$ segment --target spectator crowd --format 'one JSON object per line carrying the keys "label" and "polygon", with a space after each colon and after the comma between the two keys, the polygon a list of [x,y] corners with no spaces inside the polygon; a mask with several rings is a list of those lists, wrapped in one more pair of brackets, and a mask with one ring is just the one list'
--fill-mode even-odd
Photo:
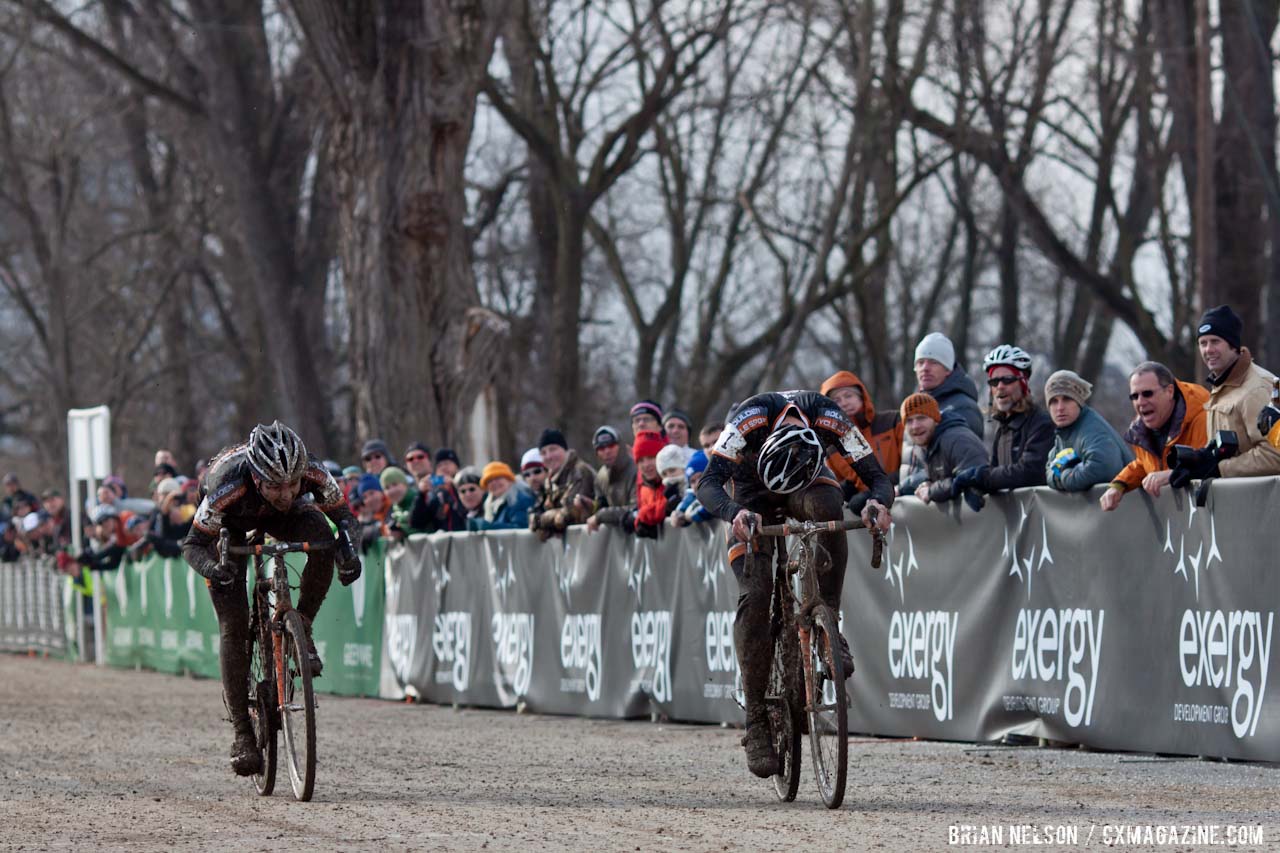
{"label": "spectator crowd", "polygon": [[[1127,377],[1134,418],[1120,431],[1089,405],[1093,386],[1071,370],[1057,370],[1040,386],[1032,386],[1032,357],[1018,345],[1000,344],[984,357],[985,401],[945,334],[927,333],[915,349],[916,388],[893,410],[877,410],[871,391],[855,373],[840,369],[819,386],[864,436],[900,495],[936,505],[959,500],[981,512],[988,494],[1032,485],[1079,493],[1104,484],[1099,510],[1112,511],[1128,493],[1140,488],[1152,496],[1213,478],[1280,475],[1280,397],[1274,375],[1256,363],[1242,340],[1242,321],[1227,305],[1206,311],[1197,328],[1199,353],[1208,372],[1207,387],[1175,376],[1164,364],[1143,360]],[[658,537],[667,526],[698,524],[711,519],[694,492],[725,425],[718,421],[697,426],[683,410],[642,399],[629,408],[629,434],[607,424],[593,431],[589,462],[556,427],[547,427],[514,467],[501,459],[465,466],[456,451],[414,441],[397,457],[383,440],[372,438],[362,445],[359,466],[324,462],[343,490],[363,529],[364,548],[381,539],[398,540],[415,533],[528,529],[545,540],[578,523],[595,532],[605,525],[640,537]],[[178,556],[200,498],[204,462],[198,462],[191,477],[181,474],[171,453],[159,450],[146,498],[132,498],[120,477],[107,477],[86,509],[84,534],[89,545],[72,557],[71,521],[63,495],[53,488],[33,495],[13,473],[4,476],[0,518],[0,561],[14,561],[24,554],[54,554],[65,571],[78,575],[82,567],[115,569],[126,554]],[[856,474],[835,455],[830,461],[850,509],[859,513],[869,493]]]}

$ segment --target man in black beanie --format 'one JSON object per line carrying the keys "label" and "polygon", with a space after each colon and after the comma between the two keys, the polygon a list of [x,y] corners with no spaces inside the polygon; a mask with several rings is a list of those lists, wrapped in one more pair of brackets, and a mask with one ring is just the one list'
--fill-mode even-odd
{"label": "man in black beanie", "polygon": [[588,464],[579,459],[575,451],[569,449],[563,433],[556,428],[547,428],[540,436],[538,446],[543,462],[548,470],[548,477],[544,486],[543,512],[531,512],[529,516],[530,529],[544,541],[553,534],[563,533],[569,525],[585,523],[595,510],[595,473]]}
{"label": "man in black beanie", "polygon": [[1207,404],[1206,431],[1210,442],[1221,429],[1235,431],[1239,444],[1239,451],[1234,457],[1222,460],[1207,470],[1193,472],[1193,476],[1247,477],[1280,474],[1280,452],[1266,441],[1266,432],[1259,429],[1258,415],[1268,404],[1275,376],[1254,362],[1248,348],[1242,346],[1243,322],[1228,305],[1221,305],[1206,311],[1197,327],[1199,352],[1209,372],[1210,397]]}

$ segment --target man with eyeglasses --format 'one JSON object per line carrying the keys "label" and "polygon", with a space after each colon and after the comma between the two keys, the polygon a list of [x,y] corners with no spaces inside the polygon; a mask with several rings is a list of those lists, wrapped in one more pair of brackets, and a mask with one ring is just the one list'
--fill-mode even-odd
{"label": "man with eyeglasses", "polygon": [[388,447],[383,440],[375,438],[365,442],[361,451],[361,458],[365,472],[378,477],[387,466],[397,464],[390,456]]}
{"label": "man with eyeglasses", "polygon": [[406,449],[404,453],[405,467],[415,483],[419,483],[425,477],[429,476],[433,471],[431,449],[423,442],[413,442]]}
{"label": "man with eyeglasses", "polygon": [[538,448],[530,448],[523,456],[521,462],[521,476],[529,487],[534,493],[536,499],[535,510],[540,510],[544,484],[547,477],[547,471]]}
{"label": "man with eyeglasses", "polygon": [[1202,448],[1207,442],[1205,405],[1210,395],[1201,385],[1177,380],[1165,365],[1152,361],[1143,361],[1129,375],[1129,394],[1136,416],[1123,437],[1134,451],[1134,460],[1118,473],[1098,502],[1103,511],[1114,510],[1127,492],[1140,487],[1154,498],[1169,484],[1171,472],[1168,462],[1169,451],[1175,444]]}
{"label": "man with eyeglasses", "polygon": [[1046,462],[1054,441],[1054,425],[1048,414],[1034,402],[1028,383],[1032,367],[1031,356],[1018,346],[1003,344],[990,351],[984,360],[991,401],[991,417],[996,424],[989,465],[966,468],[955,475],[954,484],[957,493],[970,488],[986,493],[1046,484]]}

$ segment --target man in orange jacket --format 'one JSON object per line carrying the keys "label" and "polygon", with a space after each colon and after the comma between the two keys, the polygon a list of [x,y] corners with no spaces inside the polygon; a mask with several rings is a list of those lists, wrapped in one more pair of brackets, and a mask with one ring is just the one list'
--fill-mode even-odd
{"label": "man in orange jacket", "polygon": [[[897,411],[877,413],[870,394],[858,376],[849,371],[839,371],[827,379],[821,386],[820,393],[836,402],[842,412],[859,430],[872,448],[874,456],[895,486],[898,482],[904,436],[904,425]],[[870,494],[868,488],[844,461],[836,457],[831,469],[843,482],[843,490],[849,507],[858,514]]]}
{"label": "man in orange jacket", "polygon": [[1130,397],[1137,415],[1124,437],[1134,451],[1135,459],[1119,472],[1100,499],[1100,506],[1105,512],[1116,508],[1126,492],[1141,487],[1155,498],[1168,483],[1171,473],[1168,461],[1169,450],[1176,444],[1200,448],[1207,443],[1205,405],[1210,395],[1202,386],[1176,380],[1168,368],[1157,362],[1147,361],[1138,365],[1129,376]]}

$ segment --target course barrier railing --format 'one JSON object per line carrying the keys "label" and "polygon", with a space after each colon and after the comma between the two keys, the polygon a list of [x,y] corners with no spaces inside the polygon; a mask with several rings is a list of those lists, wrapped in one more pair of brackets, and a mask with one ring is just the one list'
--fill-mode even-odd
{"label": "course barrier railing", "polygon": [[12,652],[33,652],[71,656],[75,650],[75,617],[79,596],[73,592],[65,575],[58,573],[52,557],[41,557],[0,565],[0,650]]}
{"label": "course barrier railing", "polygon": [[[1158,500],[1131,493],[1114,513],[1101,513],[1096,496],[1033,489],[993,496],[977,515],[956,501],[942,506],[900,503],[880,571],[869,569],[869,536],[852,531],[840,619],[858,668],[850,682],[852,732],[981,742],[1016,734],[1113,749],[1280,761],[1280,700],[1271,684],[1273,630],[1280,590],[1266,533],[1280,478],[1214,482],[1205,507],[1196,507],[1185,492],[1168,492]],[[334,584],[315,628],[326,664],[322,687],[339,692],[491,707],[524,706],[533,711],[619,718],[660,714],[679,721],[742,721],[733,625],[738,590],[727,565],[723,525],[668,530],[656,541],[576,528],[545,544],[523,531],[424,535],[368,556],[363,580],[349,590]],[[106,611],[106,662],[217,675],[216,621],[202,583],[180,562],[152,559],[99,579]]]}

